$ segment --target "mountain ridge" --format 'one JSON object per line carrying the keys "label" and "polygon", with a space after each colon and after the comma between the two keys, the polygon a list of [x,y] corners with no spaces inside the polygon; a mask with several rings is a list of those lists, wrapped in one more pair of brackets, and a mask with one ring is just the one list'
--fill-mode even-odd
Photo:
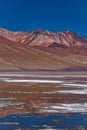
{"label": "mountain ridge", "polygon": [[37,30],[30,32],[15,32],[9,31],[5,29],[0,29],[0,68],[60,68],[58,69],[72,67],[86,67],[87,65],[87,38],[79,35],[69,30],[65,32],[51,32],[44,30]]}
{"label": "mountain ridge", "polygon": [[34,31],[28,32],[15,32],[9,31],[6,29],[4,29],[0,28],[0,36],[1,36],[7,39],[18,43],[23,45],[32,46],[36,46],[49,47],[51,44],[56,43],[63,45],[67,47],[76,46],[82,46],[87,44],[87,38],[78,34],[77,34],[71,30],[66,31],[62,32],[51,32],[47,30],[39,29]]}

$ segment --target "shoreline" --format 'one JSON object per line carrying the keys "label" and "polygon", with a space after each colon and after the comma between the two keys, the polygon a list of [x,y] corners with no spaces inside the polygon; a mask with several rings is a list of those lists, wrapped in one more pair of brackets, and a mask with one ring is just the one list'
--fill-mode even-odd
{"label": "shoreline", "polygon": [[54,76],[59,75],[59,76],[62,75],[67,76],[65,75],[74,76],[81,76],[79,75],[83,76],[81,75],[87,75],[87,70],[83,71],[82,70],[80,71],[81,70],[75,71],[76,70],[70,71],[69,71],[65,70],[67,71],[59,70],[50,69],[52,70],[37,69],[31,69],[27,70],[26,71],[24,70],[0,70],[0,75],[9,74],[7,75],[12,74],[18,75],[18,74],[22,75],[20,74],[29,75],[46,75],[51,76],[56,75]]}

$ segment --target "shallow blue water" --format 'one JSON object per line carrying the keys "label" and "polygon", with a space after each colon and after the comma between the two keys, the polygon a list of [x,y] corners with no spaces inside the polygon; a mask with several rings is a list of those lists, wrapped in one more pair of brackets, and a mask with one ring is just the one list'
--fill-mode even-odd
{"label": "shallow blue water", "polygon": [[29,128],[31,130],[45,129],[45,130],[49,129],[47,130],[52,129],[58,130],[59,129],[64,130],[62,129],[66,130],[65,129],[71,130],[79,128],[79,130],[87,130],[87,115],[82,114],[78,114],[79,113],[75,114],[68,115],[62,114],[54,114],[39,116],[38,115],[26,114],[11,115],[1,118],[0,119],[0,130],[20,130],[18,129],[27,130]]}

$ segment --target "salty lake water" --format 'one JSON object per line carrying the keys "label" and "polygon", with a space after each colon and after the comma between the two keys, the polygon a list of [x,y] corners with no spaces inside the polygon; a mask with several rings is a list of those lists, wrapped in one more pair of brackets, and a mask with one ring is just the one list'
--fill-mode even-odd
{"label": "salty lake water", "polygon": [[0,130],[87,130],[87,79],[86,75],[57,75],[39,75],[19,74],[12,74],[14,73],[8,74],[0,74]]}

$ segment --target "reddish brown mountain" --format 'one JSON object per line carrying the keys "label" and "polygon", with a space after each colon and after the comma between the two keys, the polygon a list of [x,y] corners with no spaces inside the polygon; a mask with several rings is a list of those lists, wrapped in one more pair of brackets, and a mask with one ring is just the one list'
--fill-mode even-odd
{"label": "reddish brown mountain", "polygon": [[2,29],[1,27],[0,31],[0,35],[5,38],[15,42],[17,42],[23,45],[30,46],[36,46],[49,47],[49,46],[53,47],[57,46],[58,47],[63,47],[68,46],[66,47],[75,46],[81,46],[86,44],[87,42],[87,38],[79,35],[70,30],[69,30],[65,32],[52,32],[45,30],[38,30],[30,32],[15,32],[9,31],[5,29]]}
{"label": "reddish brown mountain", "polygon": [[87,64],[87,38],[79,35],[70,30],[65,32],[52,32],[45,30],[38,30],[30,32],[15,32],[9,31],[5,29],[0,28],[0,67],[3,68],[21,68],[19,67],[26,68],[49,68],[47,67],[56,68],[61,68],[75,66],[85,66],[86,68]]}

